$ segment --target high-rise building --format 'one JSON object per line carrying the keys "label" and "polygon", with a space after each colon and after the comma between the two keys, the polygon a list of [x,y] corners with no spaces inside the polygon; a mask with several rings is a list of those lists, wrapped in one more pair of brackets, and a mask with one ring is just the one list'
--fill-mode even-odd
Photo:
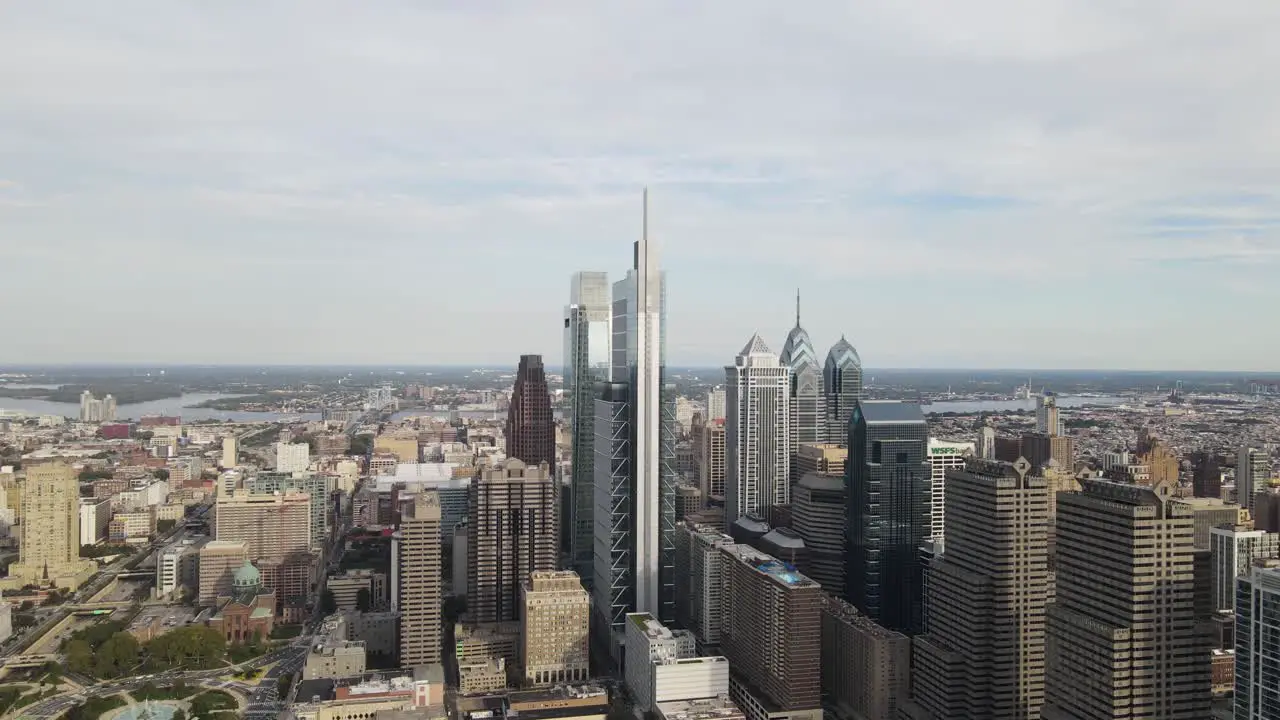
{"label": "high-rise building", "polygon": [[931,505],[930,540],[943,540],[945,529],[945,500],[946,472],[951,469],[964,469],[966,458],[973,457],[976,453],[975,443],[942,441],[935,438],[928,438],[928,458],[931,468]]}
{"label": "high-rise building", "polygon": [[821,720],[821,619],[822,591],[819,585],[775,558],[743,545],[726,545],[720,549],[724,556],[723,621],[722,649],[730,664],[730,696],[751,720],[765,720],[779,713],[796,720]]}
{"label": "high-rise building", "polygon": [[221,467],[224,469],[232,469],[236,467],[238,463],[237,436],[227,436],[222,439],[222,444]]}
{"label": "high-rise building", "polygon": [[746,513],[767,516],[772,506],[788,504],[790,500],[790,454],[789,368],[782,366],[757,333],[737,356],[734,365],[725,367],[727,396],[726,440],[727,474],[726,522],[731,523]]}
{"label": "high-rise building", "polygon": [[859,610],[884,627],[911,635],[919,631],[922,620],[923,569],[919,549],[931,534],[931,468],[927,455],[928,425],[919,405],[893,401],[856,401],[849,422],[849,457],[846,466],[847,507],[846,514],[846,598]]}
{"label": "high-rise building", "polygon": [[497,468],[483,471],[471,484],[467,547],[468,555],[467,608],[473,622],[483,623],[519,620],[522,584],[531,572],[557,570],[559,532],[556,523],[556,485],[546,464],[530,466],[513,457]]}
{"label": "high-rise building", "polygon": [[80,402],[80,421],[85,422],[111,422],[115,420],[117,415],[117,402],[113,396],[108,394],[102,399],[95,398],[89,389],[82,391]]}
{"label": "high-rise building", "polygon": [[1271,465],[1270,458],[1265,450],[1249,447],[1242,447],[1238,454],[1236,473],[1237,502],[1242,506],[1252,510],[1254,506],[1254,495],[1259,491],[1265,490],[1269,487],[1271,475]]}
{"label": "high-rise building", "polygon": [[250,560],[269,558],[283,559],[298,554],[308,554],[311,546],[311,499],[306,493],[274,494],[253,494],[245,490],[236,490],[231,494],[218,497],[214,510],[214,536],[219,541],[243,541],[246,545]]}
{"label": "high-rise building", "polygon": [[609,646],[609,657],[620,662],[626,613],[649,612],[665,623],[674,619],[674,561],[675,493],[679,476],[675,464],[679,428],[675,411],[675,389],[665,379],[665,280],[659,269],[657,253],[648,241],[647,194],[641,240],[635,243],[633,268],[613,287],[612,352],[611,382],[603,387],[596,405],[595,464],[595,580],[593,584],[598,641]]}
{"label": "high-rise building", "polygon": [[821,443],[827,441],[825,399],[822,369],[818,361],[811,339],[800,323],[799,293],[796,295],[796,324],[788,335],[778,358],[780,363],[790,371],[788,394],[789,398],[790,442],[788,453],[795,454],[799,445],[803,443]]}
{"label": "high-rise building", "polygon": [[1192,454],[1190,458],[1192,466],[1193,486],[1193,492],[1196,497],[1202,497],[1217,498],[1221,497],[1222,475],[1221,467],[1217,455],[1213,453],[1201,451]]}
{"label": "high-rise building", "polygon": [[1045,615],[1048,580],[1047,518],[1048,496],[1046,480],[1029,474],[1033,467],[1024,458],[1014,465],[973,459],[960,469],[948,468],[946,499],[948,527],[944,554],[932,561],[927,571],[927,633],[913,639],[913,719],[920,720],[1039,720],[1044,690]]}
{"label": "high-rise building", "polygon": [[595,401],[599,397],[602,383],[609,381],[611,361],[611,296],[607,273],[584,271],[571,276],[570,301],[565,313],[564,388],[569,401],[569,424],[572,451],[571,470],[570,542],[573,567],[589,590],[594,577],[594,465]]}
{"label": "high-rise building", "polygon": [[1280,631],[1280,567],[1273,563],[1250,568],[1248,573],[1239,578],[1235,608],[1235,630],[1234,719],[1239,720],[1275,720],[1280,717],[1280,684],[1275,679],[1280,676],[1280,649],[1275,640]]}
{"label": "high-rise building", "polygon": [[19,560],[9,566],[7,584],[16,588],[26,584],[51,584],[55,587],[75,589],[92,575],[97,566],[90,560],[81,559],[79,483],[76,471],[66,463],[54,461],[26,465],[26,478],[22,485],[21,501],[22,505],[19,546]]}
{"label": "high-rise building", "polygon": [[1085,720],[1122,717],[1198,720],[1210,715],[1210,655],[1207,635],[1196,627],[1194,575],[1194,519],[1186,506],[1172,501],[1172,488],[1166,484],[1149,487],[1098,479],[1084,479],[1082,492],[1059,494],[1057,509],[1056,597],[1048,610],[1044,720]]}
{"label": "high-rise building", "polygon": [[982,459],[995,460],[995,447],[996,435],[995,428],[988,424],[980,428],[976,445],[977,449],[976,455]]}
{"label": "high-rise building", "polygon": [[699,423],[695,423],[693,427],[695,457],[699,486],[705,499],[717,498],[723,501],[726,491],[726,438],[725,419],[721,418]]}
{"label": "high-rise building", "polygon": [[393,539],[391,588],[393,592],[392,609],[400,613],[400,663],[402,667],[418,667],[442,663],[442,561],[441,512],[439,500],[435,493],[429,491],[415,495],[408,512],[403,515],[399,531]]}
{"label": "high-rise building", "polygon": [[727,396],[725,388],[717,386],[708,391],[706,400],[707,412],[706,417],[708,422],[725,419],[727,411]]}
{"label": "high-rise building", "polygon": [[826,426],[830,442],[838,444],[848,443],[849,423],[854,406],[863,396],[863,371],[860,356],[843,335],[840,340],[831,348],[826,358],[823,371],[823,383],[825,396]]}
{"label": "high-rise building", "polygon": [[911,640],[904,635],[881,627],[859,613],[850,604],[828,594],[823,596],[822,617],[822,687],[824,696],[834,704],[838,718],[869,719],[874,718],[899,719],[898,708],[906,703],[910,692]]}
{"label": "high-rise building", "polygon": [[276,471],[282,473],[304,472],[310,467],[310,446],[306,443],[287,443],[281,442],[276,444]]}
{"label": "high-rise building", "polygon": [[677,526],[677,538],[679,579],[677,584],[678,616],[679,623],[694,634],[700,652],[706,655],[713,655],[719,652],[723,626],[723,571],[725,559],[719,548],[735,544],[731,537],[712,527],[687,520]]}
{"label": "high-rise building", "polygon": [[509,406],[506,427],[506,450],[508,457],[516,458],[531,466],[545,463],[550,467],[555,467],[556,460],[555,445],[555,427],[542,357],[538,355],[522,355],[519,362],[516,379]]}
{"label": "high-rise building", "polygon": [[329,498],[332,487],[331,476],[325,474],[268,472],[260,472],[243,480],[243,485],[252,495],[269,495],[273,494],[292,495],[305,494],[309,498],[310,540],[312,548],[320,549],[324,547],[332,526],[332,515]]}
{"label": "high-rise building", "polygon": [[214,540],[206,543],[198,549],[198,572],[199,576],[197,604],[202,607],[215,604],[217,598],[231,595],[235,571],[249,561],[248,545],[243,541]]}
{"label": "high-rise building", "polygon": [[534,571],[523,583],[523,611],[521,619],[521,666],[527,684],[542,685],[581,682],[589,679],[589,629],[590,599],[577,574],[571,571]]}
{"label": "high-rise building", "polygon": [[824,443],[802,443],[796,447],[791,460],[791,474],[793,490],[795,485],[805,474],[814,473],[839,477],[843,477],[848,455],[847,449],[844,444]]}
{"label": "high-rise building", "polygon": [[1063,425],[1059,412],[1056,393],[1045,392],[1036,396],[1036,432],[1050,436],[1058,436],[1063,434]]}
{"label": "high-rise building", "polygon": [[1248,574],[1256,559],[1280,558],[1280,535],[1254,529],[1249,526],[1234,525],[1223,527],[1214,527],[1210,529],[1213,611],[1230,611],[1236,606],[1236,577]]}
{"label": "high-rise building", "polygon": [[792,527],[803,540],[807,553],[806,560],[800,569],[808,577],[821,585],[826,593],[841,596],[845,591],[845,569],[844,565],[845,545],[844,535],[846,504],[846,490],[843,477],[808,472],[793,488],[792,505]]}

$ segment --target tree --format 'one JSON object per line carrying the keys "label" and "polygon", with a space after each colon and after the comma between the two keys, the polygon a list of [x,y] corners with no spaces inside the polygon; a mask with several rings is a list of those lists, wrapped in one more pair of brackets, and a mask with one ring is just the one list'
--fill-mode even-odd
{"label": "tree", "polygon": [[95,662],[93,649],[88,642],[82,639],[73,639],[68,642],[65,649],[67,667],[72,673],[87,674],[91,673]]}
{"label": "tree", "polygon": [[161,519],[163,520],[158,520],[156,526],[157,532],[163,534],[173,529],[176,525],[177,520],[169,519]]}
{"label": "tree", "polygon": [[97,677],[106,678],[118,677],[130,673],[138,664],[140,647],[135,637],[127,632],[117,632],[99,647],[95,657],[94,673]]}
{"label": "tree", "polygon": [[356,597],[356,609],[361,612],[369,612],[372,608],[372,599],[370,590],[366,587],[363,587],[358,590]]}
{"label": "tree", "polygon": [[164,468],[156,468],[153,473],[156,478],[160,480],[169,480],[170,474],[168,470]]}
{"label": "tree", "polygon": [[337,611],[337,604],[332,590],[326,588],[322,594],[320,601],[321,614],[327,616]]}

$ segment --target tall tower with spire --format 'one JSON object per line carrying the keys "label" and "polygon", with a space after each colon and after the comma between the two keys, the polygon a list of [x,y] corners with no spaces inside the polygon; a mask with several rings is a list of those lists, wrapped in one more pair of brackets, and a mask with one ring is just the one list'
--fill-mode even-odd
{"label": "tall tower with spire", "polygon": [[857,402],[864,398],[862,362],[856,350],[843,334],[841,338],[830,350],[825,361],[823,373],[828,438],[831,443],[845,444],[848,439],[850,417]]}
{"label": "tall tower with spire", "polygon": [[800,293],[797,289],[796,300],[796,323],[786,338],[779,357],[780,364],[790,369],[789,394],[790,428],[787,451],[794,456],[800,443],[819,443],[827,441],[825,402],[822,372],[810,337],[801,324],[800,307]]}

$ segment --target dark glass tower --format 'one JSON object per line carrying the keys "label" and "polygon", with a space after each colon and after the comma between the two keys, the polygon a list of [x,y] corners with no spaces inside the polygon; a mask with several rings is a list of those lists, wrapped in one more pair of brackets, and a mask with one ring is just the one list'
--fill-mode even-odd
{"label": "dark glass tower", "polygon": [[831,348],[827,356],[823,370],[823,381],[825,400],[826,421],[830,442],[843,445],[848,439],[849,419],[854,406],[863,396],[863,373],[861,360],[855,348],[843,337]]}
{"label": "dark glass tower", "polygon": [[846,596],[850,603],[884,627],[914,635],[922,625],[923,568],[919,549],[931,533],[931,467],[927,456],[928,424],[919,406],[896,401],[858,401],[853,407],[848,426],[848,456],[845,479],[847,492],[846,535]]}
{"label": "dark glass tower", "polygon": [[506,429],[507,455],[532,466],[544,463],[554,470],[556,462],[555,451],[555,428],[542,358],[540,355],[522,355],[520,361],[509,408]]}

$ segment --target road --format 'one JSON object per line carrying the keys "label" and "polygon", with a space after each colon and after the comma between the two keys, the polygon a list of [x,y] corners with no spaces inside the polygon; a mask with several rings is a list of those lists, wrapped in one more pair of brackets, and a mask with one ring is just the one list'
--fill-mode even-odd
{"label": "road", "polygon": [[[160,686],[172,684],[180,680],[187,683],[235,690],[249,698],[249,705],[244,717],[259,720],[279,717],[285,708],[275,696],[278,677],[296,672],[304,661],[311,638],[304,635],[285,646],[245,663],[211,670],[189,671],[174,671],[91,685],[79,693],[67,693],[38,702],[25,708],[16,717],[22,720],[50,720],[90,697],[102,697],[123,692],[132,692],[149,682]],[[239,671],[266,666],[277,663],[257,686],[244,682],[230,680],[213,682],[224,676],[233,675]]]}

